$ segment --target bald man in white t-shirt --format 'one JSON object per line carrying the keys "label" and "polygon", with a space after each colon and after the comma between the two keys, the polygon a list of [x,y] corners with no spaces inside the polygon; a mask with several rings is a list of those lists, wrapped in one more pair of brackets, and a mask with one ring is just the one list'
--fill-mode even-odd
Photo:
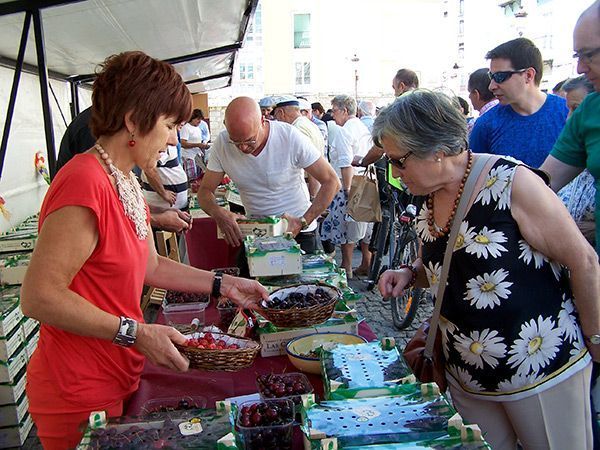
{"label": "bald man in white t-shirt", "polygon": [[[307,253],[312,253],[317,249],[316,220],[331,202],[340,185],[334,170],[308,138],[290,124],[265,120],[256,102],[248,97],[238,97],[229,104],[225,113],[225,130],[214,140],[206,172],[198,193],[199,205],[215,219],[230,245],[239,246],[242,242],[242,235],[236,221],[237,215],[217,205],[214,194],[225,172],[237,186],[248,216],[261,217],[272,215],[285,217],[288,222],[288,229]],[[303,169],[322,185],[311,204],[306,183],[303,176]]]}

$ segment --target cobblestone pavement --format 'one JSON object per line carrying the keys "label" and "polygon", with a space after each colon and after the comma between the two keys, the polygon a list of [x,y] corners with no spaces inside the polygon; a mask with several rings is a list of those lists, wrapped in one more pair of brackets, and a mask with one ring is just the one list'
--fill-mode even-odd
{"label": "cobblestone pavement", "polygon": [[[390,336],[394,337],[399,348],[403,348],[412,337],[423,321],[432,315],[433,305],[428,297],[424,297],[419,307],[417,314],[409,327],[403,330],[398,330],[393,324],[391,312],[390,303],[382,298],[376,286],[371,292],[366,289],[366,284],[362,279],[354,278],[349,281],[349,285],[357,292],[362,294],[363,298],[357,302],[356,308],[360,315],[365,318],[368,324],[379,337]],[[359,265],[361,256],[360,251],[355,250],[353,257],[353,268]],[[336,257],[339,258],[339,251]]]}

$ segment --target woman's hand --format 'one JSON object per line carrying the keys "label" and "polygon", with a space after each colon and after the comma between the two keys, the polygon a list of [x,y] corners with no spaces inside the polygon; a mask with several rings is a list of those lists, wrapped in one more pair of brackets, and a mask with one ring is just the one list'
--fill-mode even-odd
{"label": "woman's hand", "polygon": [[180,332],[173,328],[168,326],[162,325],[138,323],[137,337],[134,347],[141,353],[149,359],[153,364],[168,368],[175,371],[184,372],[188,370],[189,365],[189,361],[175,348],[174,343],[182,345],[186,344],[186,339]]}
{"label": "woman's hand", "polygon": [[230,299],[243,308],[254,309],[261,299],[268,300],[269,294],[265,287],[256,281],[227,275],[223,276],[221,291],[223,295]]}
{"label": "woman's hand", "polygon": [[412,272],[408,269],[404,268],[399,270],[387,270],[379,277],[378,287],[383,298],[390,297],[398,297],[403,295],[404,290],[412,278]]}

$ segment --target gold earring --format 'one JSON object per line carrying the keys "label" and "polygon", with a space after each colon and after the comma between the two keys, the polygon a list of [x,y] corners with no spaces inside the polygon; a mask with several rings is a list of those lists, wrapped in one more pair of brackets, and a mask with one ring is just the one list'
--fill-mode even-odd
{"label": "gold earring", "polygon": [[436,160],[436,162],[441,162],[441,158],[439,157],[437,157]]}

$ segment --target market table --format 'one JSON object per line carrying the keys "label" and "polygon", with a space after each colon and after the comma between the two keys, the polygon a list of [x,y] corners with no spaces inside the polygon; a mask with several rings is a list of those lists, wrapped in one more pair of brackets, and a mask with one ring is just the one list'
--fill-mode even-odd
{"label": "market table", "polygon": [[191,266],[206,270],[217,268],[236,266],[236,257],[241,247],[231,247],[222,239],[217,239],[217,231],[216,222],[210,217],[194,218],[192,229],[185,233],[189,260]]}
{"label": "market table", "polygon": [[[297,372],[298,370],[292,365],[287,356],[265,357],[258,355],[254,364],[250,367],[237,372],[211,372],[196,370],[191,370],[185,373],[177,373],[165,368],[159,367],[147,361],[141,376],[139,388],[129,400],[126,415],[138,415],[146,402],[152,399],[163,398],[173,398],[191,396],[205,401],[205,406],[212,409],[216,401],[231,397],[256,393],[257,389],[255,381],[257,374],[268,373]],[[364,321],[359,326],[358,333],[369,341],[378,338]],[[307,374],[318,396],[323,397],[323,384],[320,376]],[[217,323],[218,315],[216,308],[212,304],[206,311],[206,324]],[[162,314],[158,314],[157,324],[163,322]]]}

